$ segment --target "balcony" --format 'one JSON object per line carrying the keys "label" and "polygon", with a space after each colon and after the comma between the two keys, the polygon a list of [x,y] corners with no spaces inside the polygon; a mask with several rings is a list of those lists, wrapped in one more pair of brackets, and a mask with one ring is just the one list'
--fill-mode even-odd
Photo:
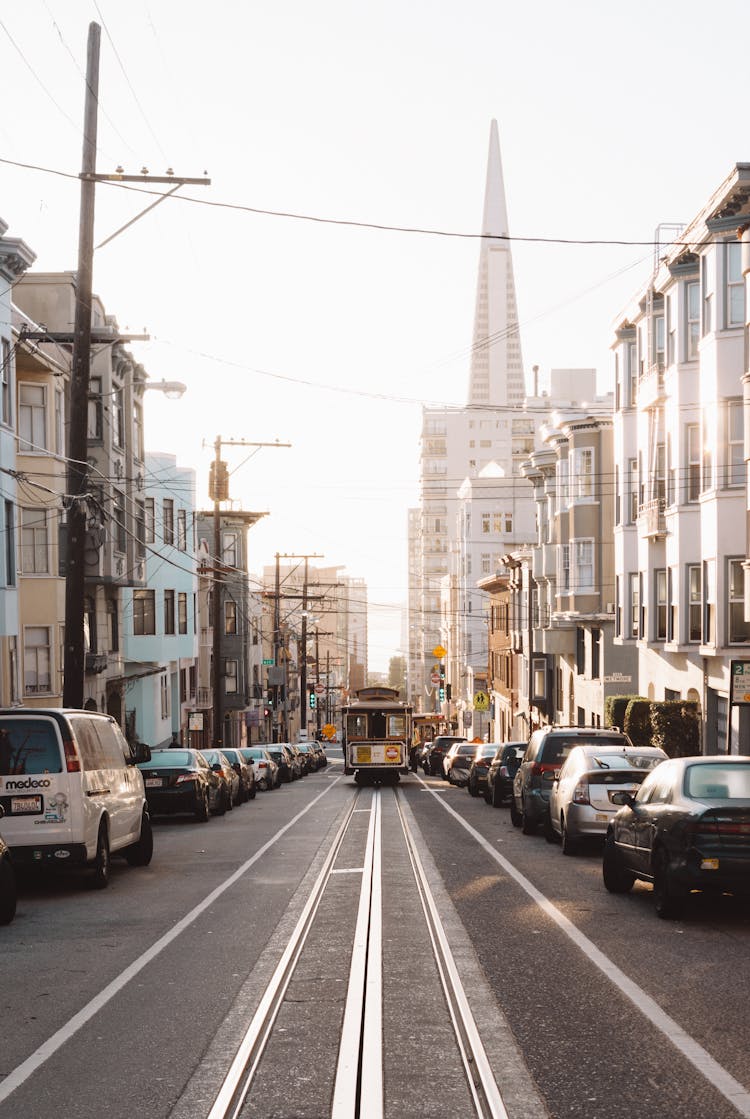
{"label": "balcony", "polygon": [[87,652],[85,655],[85,672],[88,674],[99,674],[106,669],[108,659],[106,654]]}
{"label": "balcony", "polygon": [[653,538],[666,535],[665,504],[665,498],[658,498],[650,501],[640,507],[638,519],[638,530],[640,535],[649,538]]}
{"label": "balcony", "polygon": [[208,708],[212,706],[212,689],[208,687],[198,687],[196,695],[196,707],[201,708]]}
{"label": "balcony", "polygon": [[639,378],[637,399],[639,408],[646,408],[654,406],[664,398],[664,360],[657,360],[649,365]]}

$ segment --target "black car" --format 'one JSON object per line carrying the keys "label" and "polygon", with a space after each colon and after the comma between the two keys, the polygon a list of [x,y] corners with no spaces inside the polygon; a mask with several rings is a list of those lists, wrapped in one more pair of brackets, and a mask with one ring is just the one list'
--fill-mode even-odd
{"label": "black car", "polygon": [[240,779],[240,787],[238,803],[244,803],[256,797],[256,791],[255,773],[252,763],[247,761],[240,749],[230,748],[225,748],[221,751],[230,763]]}
{"label": "black car", "polygon": [[477,797],[486,790],[489,767],[498,749],[498,743],[485,743],[477,746],[469,768],[467,780],[467,789],[470,795]]}
{"label": "black car", "polygon": [[199,750],[169,748],[151,751],[150,761],[139,763],[143,778],[147,802],[152,815],[165,814],[190,813],[200,822],[208,821],[209,813],[223,814],[227,810],[225,784],[213,770]]}
{"label": "black car", "polygon": [[465,736],[438,735],[431,743],[424,767],[426,772],[434,776],[444,776],[443,761],[446,754],[454,743],[467,741]]}
{"label": "black car", "polygon": [[527,742],[522,741],[504,743],[499,747],[489,767],[484,794],[486,802],[494,807],[498,807],[512,799],[513,793],[513,780],[518,769],[526,749]]}
{"label": "black car", "polygon": [[261,748],[268,753],[271,758],[277,765],[279,782],[290,783],[295,778],[294,767],[294,761],[291,752],[284,743],[265,743]]}
{"label": "black car", "polygon": [[637,879],[652,883],[656,914],[663,919],[679,916],[692,890],[750,896],[750,757],[685,757],[663,761],[648,774],[635,795],[622,791],[614,792],[611,800],[622,806],[608,827],[603,857],[603,880],[610,893],[627,893]]}
{"label": "black car", "polygon": [[311,773],[315,771],[319,768],[319,756],[314,748],[313,743],[309,741],[302,741],[295,744],[296,748],[303,757],[304,773]]}
{"label": "black car", "polygon": [[[8,924],[13,920],[16,910],[17,898],[15,874],[9,849],[0,835],[0,925]],[[0,805],[0,819],[4,814],[4,810]]]}

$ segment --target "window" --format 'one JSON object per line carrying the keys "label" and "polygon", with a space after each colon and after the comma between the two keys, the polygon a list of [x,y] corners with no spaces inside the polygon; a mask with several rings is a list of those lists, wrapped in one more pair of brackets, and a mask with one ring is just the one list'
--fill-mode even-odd
{"label": "window", "polygon": [[492,529],[493,533],[503,533],[503,514],[495,512],[492,517]]}
{"label": "window", "polygon": [[655,636],[657,640],[666,640],[667,636],[667,576],[666,569],[655,570]]}
{"label": "window", "polygon": [[556,485],[559,509],[562,512],[567,510],[569,501],[568,490],[568,458],[558,460],[556,467]]}
{"label": "window", "polygon": [[229,659],[225,661],[225,694],[236,694],[238,691],[238,660]]}
{"label": "window", "polygon": [[704,561],[702,573],[703,608],[703,623],[702,644],[711,645],[715,639],[715,604],[716,600],[715,589],[715,565],[713,561]]}
{"label": "window", "polygon": [[163,540],[165,544],[174,545],[175,540],[174,527],[174,500],[165,498],[163,502],[162,517],[163,515]]}
{"label": "window", "polygon": [[569,594],[570,590],[570,545],[566,544],[558,545],[558,557],[557,590],[558,594]]}
{"label": "window", "polygon": [[481,518],[481,528],[482,534],[490,534],[491,528],[490,513],[482,513]]}
{"label": "window", "polygon": [[513,529],[513,517],[512,513],[507,513],[504,515],[505,527],[505,533],[508,534],[512,533]]}
{"label": "window", "polygon": [[593,627],[591,631],[591,644],[592,660],[591,679],[599,679],[601,674],[601,629],[597,627]]}
{"label": "window", "polygon": [[162,673],[160,677],[161,719],[168,719],[170,714],[169,703],[169,691],[167,673]]}
{"label": "window", "polygon": [[238,541],[237,534],[233,532],[226,532],[222,534],[222,562],[229,567],[238,567]]}
{"label": "window", "polygon": [[145,543],[155,543],[155,503],[153,498],[146,498],[144,503],[145,519]]}
{"label": "window", "polygon": [[88,407],[88,427],[87,432],[89,440],[102,441],[103,423],[102,382],[100,377],[90,377],[89,382]]}
{"label": "window", "polygon": [[186,592],[178,592],[178,630],[179,634],[187,634],[188,630],[188,597]]}
{"label": "window", "polygon": [[702,431],[704,442],[702,450],[702,478],[701,483],[703,492],[711,489],[714,483],[713,474],[713,456],[712,449],[708,442],[707,437],[706,424],[704,415],[703,432]]}
{"label": "window", "polygon": [[668,616],[667,641],[672,642],[678,640],[678,608],[675,591],[677,583],[676,573],[674,569],[669,568],[667,572],[667,599],[669,607]]}
{"label": "window", "polygon": [[146,520],[144,503],[136,500],[135,507],[135,527],[137,550],[138,557],[144,557],[146,553]]}
{"label": "window", "polygon": [[665,362],[665,319],[663,314],[654,316],[652,324],[653,356],[652,365],[659,370],[663,370]]}
{"label": "window", "polygon": [[687,502],[697,502],[700,493],[701,473],[700,429],[698,424],[687,424],[686,429],[687,491],[686,498]]}
{"label": "window", "polygon": [[47,450],[47,440],[46,390],[44,385],[21,382],[19,386],[19,408],[18,415],[19,451],[23,453]]}
{"label": "window", "polygon": [[629,388],[629,405],[634,408],[637,404],[638,374],[637,343],[631,341],[628,345],[628,362]]}
{"label": "window", "polygon": [[744,455],[743,406],[742,400],[728,401],[727,407],[726,472],[726,485],[731,486],[744,484],[746,479],[746,469]]}
{"label": "window", "polygon": [[49,559],[47,515],[46,510],[42,508],[22,508],[21,513],[21,571],[25,574],[45,574],[49,572]]}
{"label": "window", "polygon": [[629,460],[628,472],[629,480],[629,524],[635,524],[638,514],[638,472],[637,459],[633,458]]}
{"label": "window", "polygon": [[115,445],[120,448],[125,448],[124,427],[123,391],[120,387],[112,392],[112,435]]}
{"label": "window", "polygon": [[685,356],[686,360],[691,360],[697,357],[700,334],[700,283],[696,280],[687,282],[685,286]]}
{"label": "window", "polygon": [[639,618],[639,577],[637,573],[629,573],[629,593],[630,605],[629,628],[629,636],[634,638],[638,636]]}
{"label": "window", "polygon": [[726,243],[725,247],[726,253],[726,327],[745,325],[745,291],[741,260],[741,243],[736,240]]}
{"label": "window", "polygon": [[163,601],[164,611],[164,634],[175,634],[175,591],[172,589],[165,589],[163,593],[164,595]]}
{"label": "window", "polygon": [[133,590],[133,635],[155,635],[155,591],[150,589]]}
{"label": "window", "polygon": [[621,577],[616,574],[615,581],[615,637],[622,637],[622,621],[621,582]]}
{"label": "window", "polygon": [[143,418],[143,412],[142,407],[139,403],[135,403],[133,409],[133,445],[134,457],[140,462],[144,462],[144,441]]}
{"label": "window", "polygon": [[14,586],[16,582],[15,532],[15,510],[13,502],[6,500],[4,504],[4,525],[5,551],[5,585]]}
{"label": "window", "polygon": [[47,693],[51,692],[51,661],[50,628],[45,626],[26,626],[24,630],[24,694],[28,696]]}
{"label": "window", "polygon": [[64,403],[65,399],[63,391],[55,391],[54,400],[55,400],[54,431],[55,444],[54,447],[55,453],[61,456],[65,454],[65,412]]}
{"label": "window", "polygon": [[228,600],[224,602],[224,611],[225,617],[224,630],[225,634],[237,634],[237,605],[235,601]]}
{"label": "window", "polygon": [[0,371],[1,381],[0,422],[6,425],[10,425],[12,420],[11,403],[11,348],[9,339],[2,337],[1,365]]}
{"label": "window", "polygon": [[744,643],[750,641],[750,622],[745,620],[744,571],[741,559],[729,559],[728,563],[727,582],[727,606],[728,644]]}
{"label": "window", "polygon": [[595,591],[594,574],[594,542],[592,538],[587,540],[576,540],[571,542],[571,547],[573,551],[574,583],[575,590],[579,592],[591,592]]}
{"label": "window", "polygon": [[688,642],[700,642],[702,629],[701,625],[702,603],[701,570],[700,565],[688,565],[687,570],[688,594]]}
{"label": "window", "polygon": [[107,614],[108,638],[108,649],[112,652],[119,652],[119,623],[117,602],[111,599],[107,601],[106,610]]}
{"label": "window", "polygon": [[113,512],[115,532],[115,546],[118,551],[125,552],[127,548],[124,496],[122,492],[115,490],[113,493]]}
{"label": "window", "polygon": [[179,509],[177,512],[177,548],[182,551],[187,551],[187,536],[186,513],[186,509]]}
{"label": "window", "polygon": [[713,320],[712,293],[710,289],[709,266],[708,257],[704,256],[701,259],[701,279],[703,302],[703,314],[702,331],[704,336],[710,333],[713,328]]}
{"label": "window", "polygon": [[584,675],[585,671],[585,632],[584,628],[580,626],[576,628],[576,671],[578,675]]}

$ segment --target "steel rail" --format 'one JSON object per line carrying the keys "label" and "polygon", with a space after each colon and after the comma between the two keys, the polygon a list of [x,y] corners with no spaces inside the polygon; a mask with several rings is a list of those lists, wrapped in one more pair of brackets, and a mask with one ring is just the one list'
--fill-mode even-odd
{"label": "steel rail", "polygon": [[206,1119],[237,1119],[246,1098],[287,989],[308,936],[321,900],[331,875],[332,868],[352,819],[360,794],[358,789],[332,842],[321,869],[279,962],[264,992],[257,1009],[243,1037],[237,1052]]}
{"label": "steel rail", "polygon": [[442,921],[438,912],[413,835],[403,812],[400,794],[395,790],[397,808],[406,841],[407,848],[425,917],[440,978],[477,1115],[482,1119],[508,1119],[508,1115],[493,1073],[451,951]]}

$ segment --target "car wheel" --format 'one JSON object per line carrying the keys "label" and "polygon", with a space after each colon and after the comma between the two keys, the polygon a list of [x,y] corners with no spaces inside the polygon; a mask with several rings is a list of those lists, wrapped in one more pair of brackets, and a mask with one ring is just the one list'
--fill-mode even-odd
{"label": "car wheel", "polygon": [[204,787],[200,794],[195,810],[195,817],[198,822],[206,822],[209,818],[209,794],[208,789]]}
{"label": "car wheel", "polygon": [[493,789],[490,789],[489,782],[485,787],[484,792],[484,796],[485,802],[489,805],[493,805]]}
{"label": "car wheel", "polygon": [[491,794],[491,798],[490,802],[493,807],[501,807],[502,799],[497,778],[492,787]]}
{"label": "car wheel", "polygon": [[523,818],[517,807],[515,796],[514,793],[511,798],[510,813],[511,822],[513,826],[518,828],[521,827]]}
{"label": "car wheel", "polygon": [[679,917],[683,909],[686,892],[673,883],[666,851],[662,848],[657,851],[654,860],[653,894],[656,914],[660,919],[673,919]]}
{"label": "car wheel", "polygon": [[522,799],[521,822],[521,827],[523,835],[530,835],[535,833],[536,829],[536,824],[532,820],[526,810],[525,803]]}
{"label": "car wheel", "polygon": [[621,854],[615,843],[614,835],[611,831],[606,837],[603,854],[602,869],[605,888],[612,893],[626,893],[631,890],[635,880],[635,876],[624,868]]}
{"label": "car wheel", "polygon": [[253,781],[252,785],[251,785],[247,795],[248,800],[252,800],[256,798],[257,790],[256,783],[257,782]]}
{"label": "car wheel", "polygon": [[142,815],[139,840],[125,850],[125,858],[130,866],[147,866],[151,861],[153,853],[153,835],[149,812],[145,808]]}
{"label": "car wheel", "polygon": [[110,875],[110,853],[107,826],[103,820],[100,825],[97,840],[97,847],[90,879],[90,886],[94,889],[103,889],[108,886]]}
{"label": "car wheel", "polygon": [[554,830],[551,820],[551,812],[548,810],[545,815],[543,823],[543,832],[545,840],[550,844],[554,844],[558,842],[559,838]]}
{"label": "car wheel", "polygon": [[226,790],[221,789],[217,798],[216,806],[214,810],[215,815],[224,816],[227,810],[227,797]]}
{"label": "car wheel", "polygon": [[234,807],[234,800],[232,794],[231,785],[226,792],[226,811],[232,811]]}
{"label": "car wheel", "polygon": [[564,816],[561,813],[561,818],[560,822],[561,828],[561,847],[563,855],[569,856],[573,856],[577,854],[579,850],[580,842],[578,839],[572,837],[566,823]]}
{"label": "car wheel", "polygon": [[0,859],[0,925],[7,925],[12,921],[16,913],[17,895],[15,875],[13,867],[8,856]]}
{"label": "car wheel", "polygon": [[469,794],[474,797],[478,797],[479,793],[478,786],[476,780],[472,784],[471,780],[467,782],[467,786]]}

